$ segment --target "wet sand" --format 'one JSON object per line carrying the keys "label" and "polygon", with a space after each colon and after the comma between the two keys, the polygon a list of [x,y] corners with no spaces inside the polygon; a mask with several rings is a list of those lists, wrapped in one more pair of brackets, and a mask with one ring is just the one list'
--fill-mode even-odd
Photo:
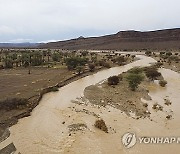
{"label": "wet sand", "polygon": [[[127,132],[134,132],[139,136],[166,136],[178,135],[180,132],[180,124],[175,122],[179,121],[178,108],[178,100],[180,91],[179,87],[174,85],[180,84],[179,74],[174,74],[174,71],[169,74],[169,70],[165,71],[164,69],[160,70],[163,76],[168,83],[166,88],[160,88],[163,92],[163,97],[167,95],[172,102],[172,106],[168,106],[173,110],[173,120],[168,120],[163,116],[164,112],[157,112],[152,110],[152,104],[161,98],[161,92],[157,96],[153,94],[153,90],[158,94],[159,85],[153,84],[148,87],[150,91],[149,95],[151,96],[152,100],[147,102],[149,103],[148,107],[153,112],[152,117],[152,121],[148,118],[138,120],[133,118],[122,112],[122,111],[111,106],[101,107],[90,103],[81,99],[85,88],[91,85],[94,85],[113,75],[117,75],[135,66],[146,66],[155,61],[151,58],[142,56],[140,60],[132,63],[125,66],[102,71],[95,74],[76,81],[66,86],[59,89],[59,92],[51,93],[44,95],[39,105],[35,108],[30,117],[21,119],[18,123],[10,128],[11,135],[5,142],[0,143],[0,148],[6,145],[8,140],[9,142],[13,142],[18,151],[24,154],[33,153],[47,153],[51,154],[60,153],[106,153],[151,153],[169,153],[169,148],[171,148],[171,152],[179,152],[180,150],[179,146],[175,144],[169,145],[150,145],[138,144],[130,149],[125,149],[121,142],[122,135]],[[108,134],[94,127],[94,123],[98,116],[105,121],[108,128]],[[71,131],[69,128],[73,124],[85,124],[82,130]],[[81,100],[79,104],[73,102],[72,100],[77,101]],[[158,120],[159,113],[163,115]]]}

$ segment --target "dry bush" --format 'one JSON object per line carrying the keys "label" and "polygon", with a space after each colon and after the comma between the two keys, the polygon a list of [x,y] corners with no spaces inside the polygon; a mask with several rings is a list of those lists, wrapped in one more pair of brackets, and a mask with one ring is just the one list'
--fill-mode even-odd
{"label": "dry bush", "polygon": [[117,85],[119,82],[119,77],[117,76],[112,76],[108,78],[108,84],[111,85]]}
{"label": "dry bush", "polygon": [[95,126],[94,124],[95,127],[100,129],[105,132],[108,133],[108,129],[104,121],[105,120],[99,119],[95,121]]}
{"label": "dry bush", "polygon": [[11,99],[7,99],[3,101],[0,101],[0,109],[3,109],[8,111],[11,110],[15,109],[19,109],[20,105],[22,107],[26,107],[26,106],[28,102],[28,100],[23,98],[13,98]]}
{"label": "dry bush", "polygon": [[168,99],[164,99],[165,103],[164,104],[168,106],[172,104],[172,102]]}
{"label": "dry bush", "polygon": [[161,87],[165,87],[167,83],[168,82],[164,80],[160,80],[159,83],[159,84]]}
{"label": "dry bush", "polygon": [[159,111],[163,111],[163,106],[159,105],[160,104],[155,103],[152,108],[155,110]]}

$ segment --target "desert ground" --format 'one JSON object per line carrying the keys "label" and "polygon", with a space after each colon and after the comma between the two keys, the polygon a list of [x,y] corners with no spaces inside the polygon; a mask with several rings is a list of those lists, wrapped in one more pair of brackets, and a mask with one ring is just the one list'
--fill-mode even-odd
{"label": "desert ground", "polygon": [[[57,64],[50,67],[31,67],[31,74],[28,74],[29,68],[4,69],[0,70],[0,101],[15,99],[30,99],[39,95],[43,89],[54,86],[60,83],[63,85],[58,87],[59,91],[53,93],[51,92],[44,95],[35,106],[31,105],[21,105],[14,109],[10,108],[1,109],[1,116],[0,121],[2,129],[0,141],[13,140],[13,138],[15,143],[3,150],[12,151],[16,149],[20,152],[27,153],[28,148],[33,147],[29,141],[25,142],[30,145],[26,149],[21,145],[20,138],[32,136],[32,140],[41,140],[41,144],[34,147],[33,153],[37,153],[39,147],[42,151],[46,150],[50,153],[77,153],[80,149],[82,153],[96,153],[100,152],[107,153],[112,152],[117,153],[119,149],[122,153],[126,153],[122,146],[115,148],[117,144],[114,144],[114,149],[109,147],[107,140],[121,143],[116,136],[122,136],[125,130],[134,131],[134,124],[138,127],[143,127],[140,135],[145,135],[147,127],[142,124],[149,125],[150,129],[155,127],[158,131],[149,131],[147,135],[153,134],[157,135],[163,128],[166,135],[171,135],[171,131],[178,134],[178,129],[173,130],[175,126],[170,126],[178,119],[175,110],[173,114],[170,110],[174,110],[173,99],[171,101],[171,94],[165,92],[172,87],[167,76],[166,69],[176,73],[180,72],[179,59],[179,54],[175,60],[170,61],[159,56],[161,52],[153,52],[152,50],[151,54],[145,52],[141,53],[146,55],[152,61],[149,66],[148,61],[139,62],[142,60],[131,58],[131,55],[124,54],[127,59],[126,63],[121,64],[113,63],[111,57],[109,61],[112,68],[122,69],[127,66],[127,71],[126,69],[120,73],[116,73],[120,80],[117,85],[109,85],[107,79],[102,72],[102,76],[98,76],[98,80],[103,79],[103,82],[89,81],[87,85],[82,82],[78,88],[72,85],[84,80],[90,76],[94,81],[93,74],[97,74],[102,71],[109,70],[110,68],[98,66],[93,72],[89,71],[85,71],[79,74],[74,70],[68,70],[67,66]],[[136,90],[130,90],[127,78],[130,69],[134,67],[139,67],[146,68],[143,63],[147,63],[149,67],[156,64],[157,70],[162,75],[152,81],[148,78],[143,70],[144,79],[139,85]],[[34,128],[30,126],[36,118],[43,121],[44,130],[39,126],[35,129],[37,132],[41,131],[47,135],[44,138],[40,132],[38,139],[33,135]],[[163,101],[155,95],[156,91],[163,91],[164,88]],[[158,82],[165,79],[167,83],[166,87],[161,87]],[[44,117],[52,121],[48,123],[41,117],[43,112],[48,112]],[[12,136],[7,132],[4,133],[6,126],[13,126],[10,129]],[[101,51],[98,56],[99,60],[103,59],[106,54]],[[101,126],[101,123],[96,125],[95,121],[102,119],[105,126]],[[30,115],[30,121],[25,118],[19,120],[17,125],[17,119]],[[50,134],[49,149],[46,145],[49,139],[44,139]],[[63,146],[59,145],[55,143],[59,135],[59,141]],[[16,122],[12,122],[9,118],[16,117]],[[23,129],[23,124],[29,126],[28,130]],[[61,127],[56,137],[54,136],[57,131],[57,127]],[[159,147],[162,153],[165,151],[163,147]],[[149,152],[155,152],[154,146]],[[178,98],[175,97],[174,104],[176,104]],[[55,107],[50,103],[48,102],[55,102]],[[160,126],[159,125],[158,116],[161,119]],[[47,133],[48,129],[52,129],[51,133]],[[122,128],[121,124],[128,121]],[[28,108],[31,108],[32,110],[27,113]],[[88,147],[88,137],[89,139],[89,149],[85,149]],[[55,114],[49,113],[52,109]],[[71,101],[69,106],[65,103]],[[44,149],[39,145],[44,144]],[[180,150],[175,145],[175,150]],[[145,151],[145,147],[142,147],[142,151]],[[107,77],[112,75],[106,73]],[[28,133],[24,136],[22,132]],[[63,104],[58,104],[60,100]],[[177,92],[178,94],[179,87],[177,87]],[[131,152],[137,152],[136,149]],[[171,54],[175,55],[176,51]],[[116,54],[117,57],[122,55]],[[179,83],[179,78],[176,82]],[[20,117],[18,115],[24,115]],[[54,126],[56,122],[57,126]]]}
{"label": "desert ground", "polygon": [[[57,86],[61,87],[69,83],[78,79],[96,72],[103,69],[115,66],[119,66],[111,61],[112,56],[108,57],[110,56],[106,53],[102,53],[104,52],[98,54],[94,52],[80,51],[72,51],[44,50],[36,50],[38,49],[30,50],[22,50],[12,49],[10,50],[2,49],[0,59],[1,60],[0,67],[1,65],[0,74],[0,105],[1,107],[0,128],[4,128],[3,129],[16,123],[18,119],[29,115],[32,110],[37,106],[43,94],[49,91],[57,91]],[[65,59],[75,57],[74,59],[78,57],[83,60],[89,59],[88,62],[83,63],[83,66],[72,69],[68,69]],[[33,58],[40,63],[36,66],[28,66],[31,58],[31,65],[33,65]],[[127,57],[124,63],[128,63],[134,60],[133,58]],[[90,70],[88,65],[94,65],[93,70]],[[119,55],[114,55],[115,58]],[[8,67],[10,68],[6,68],[5,63]]]}

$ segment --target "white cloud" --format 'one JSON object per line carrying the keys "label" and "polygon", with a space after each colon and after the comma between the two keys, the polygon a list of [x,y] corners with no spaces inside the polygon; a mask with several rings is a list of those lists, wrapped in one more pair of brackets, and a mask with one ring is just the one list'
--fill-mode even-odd
{"label": "white cloud", "polygon": [[54,42],[61,41],[59,40],[47,40],[38,42],[39,43],[43,43]]}
{"label": "white cloud", "polygon": [[2,25],[1,27],[0,25],[0,35],[13,34],[15,34],[15,30],[7,26]]}
{"label": "white cloud", "polygon": [[10,40],[7,42],[14,43],[19,43],[32,42],[34,40],[30,39],[26,39],[21,38],[17,39]]}
{"label": "white cloud", "polygon": [[150,30],[166,28],[180,27],[180,10],[179,8],[180,4],[180,0],[148,0],[150,1],[144,0],[0,0],[0,34],[4,35],[0,37],[0,41],[6,41],[15,39],[20,38],[33,38],[33,40],[39,42],[43,40],[56,40],[72,38],[80,36],[89,36],[102,35],[110,33],[116,33],[117,31],[124,30],[132,29],[139,30]]}

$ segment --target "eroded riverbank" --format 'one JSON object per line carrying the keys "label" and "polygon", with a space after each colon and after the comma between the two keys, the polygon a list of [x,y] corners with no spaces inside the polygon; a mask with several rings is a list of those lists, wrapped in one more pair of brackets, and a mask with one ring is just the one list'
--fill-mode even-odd
{"label": "eroded riverbank", "polygon": [[[66,86],[59,89],[59,92],[51,93],[44,95],[39,105],[35,109],[30,117],[21,119],[17,124],[10,128],[11,136],[7,139],[14,144],[19,152],[24,153],[47,153],[51,154],[58,153],[127,153],[150,153],[157,152],[157,146],[137,145],[131,149],[128,150],[123,147],[121,142],[121,138],[123,134],[129,131],[135,132],[138,135],[142,135],[146,136],[153,135],[178,135],[180,132],[179,127],[173,121],[175,118],[169,121],[165,120],[158,121],[154,118],[152,122],[148,119],[140,119],[138,120],[128,116],[117,109],[109,106],[103,107],[99,107],[90,103],[82,101],[78,104],[76,103],[72,103],[72,100],[81,100],[85,88],[91,85],[94,85],[106,79],[110,76],[119,74],[126,71],[135,66],[146,66],[156,61],[149,57],[139,56],[143,59],[121,67],[113,68],[99,72],[95,74],[81,79],[69,84]],[[106,133],[94,127],[94,123],[97,117],[104,119],[110,133]],[[169,148],[169,146],[162,145],[158,146],[158,153],[165,153]],[[167,85],[165,90],[170,92],[168,96],[172,94],[172,88],[174,85]],[[69,129],[72,124],[76,124],[73,126],[87,126],[76,130]],[[178,77],[171,75],[163,78],[169,82],[169,76],[173,82]],[[171,145],[171,148],[177,151],[178,149],[177,145]],[[152,101],[158,101],[151,94],[151,88],[150,90],[150,96],[152,97]],[[150,87],[156,90],[158,89],[154,84]],[[179,98],[176,92],[173,97]],[[176,101],[172,102],[176,107],[177,101],[175,98]],[[0,146],[2,147],[7,143],[3,142]],[[173,114],[177,114],[175,110]],[[177,120],[179,120],[177,115]],[[171,127],[172,121],[173,125]],[[151,101],[149,103],[150,106]]]}

